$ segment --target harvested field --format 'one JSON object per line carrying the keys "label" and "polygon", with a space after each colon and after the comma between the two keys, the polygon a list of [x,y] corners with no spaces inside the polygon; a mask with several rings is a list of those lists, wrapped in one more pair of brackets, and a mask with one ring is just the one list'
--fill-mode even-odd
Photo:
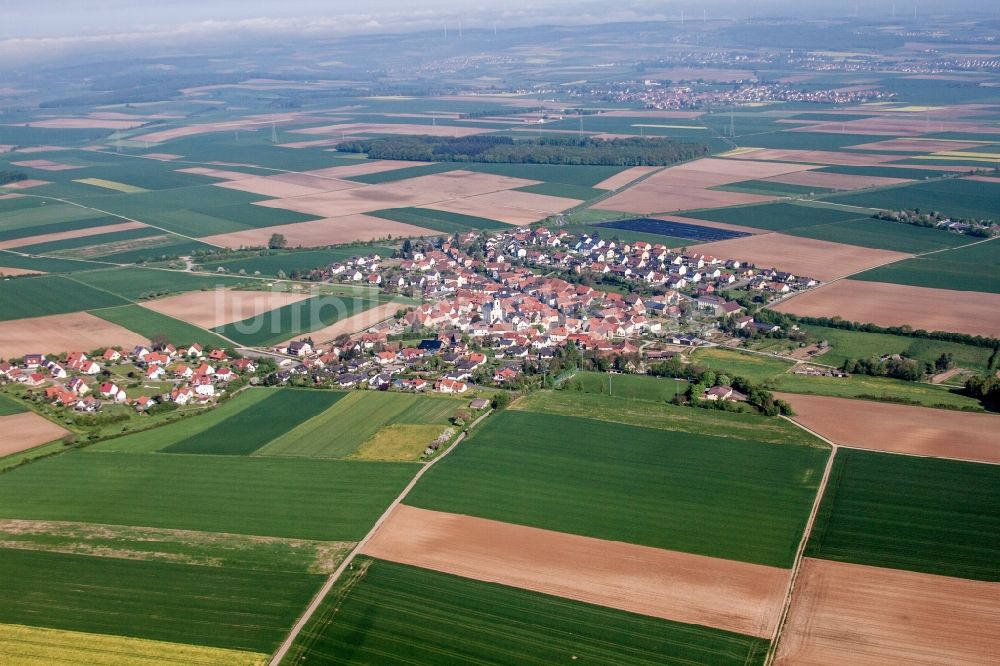
{"label": "harvested field", "polygon": [[709,188],[757,178],[763,178],[813,168],[796,164],[780,164],[769,162],[741,161],[712,158],[704,158],[662,170],[630,188],[598,203],[593,208],[608,210],[625,211],[643,214],[705,208],[713,208],[771,201],[778,197],[714,190]]}
{"label": "harvested field", "polygon": [[207,243],[233,248],[244,247],[264,247],[275,232],[284,235],[290,247],[318,247],[360,241],[376,240],[390,237],[397,238],[434,235],[435,231],[412,225],[363,214],[353,214],[340,217],[252,229],[206,237],[200,240]]}
{"label": "harvested field", "polygon": [[955,458],[983,462],[1000,463],[1000,417],[990,414],[956,412],[944,414],[939,409],[869,401],[807,395],[779,393],[775,395],[789,402],[797,413],[792,419],[828,439],[844,446],[916,455]]}
{"label": "harvested field", "polygon": [[181,173],[186,173],[222,179],[228,181],[259,178],[256,174],[218,169],[206,167],[191,167],[176,170]]}
{"label": "harvested field", "polygon": [[83,167],[54,162],[48,160],[40,159],[38,160],[31,160],[16,162],[12,162],[13,165],[18,166],[38,169],[46,171],[60,171],[78,169]]}
{"label": "harvested field", "polygon": [[908,325],[930,331],[947,331],[994,337],[1000,336],[1000,294],[938,289],[886,283],[851,280],[843,280],[816,289],[787,300],[776,306],[774,310],[806,316],[840,316],[847,320],[884,326]]}
{"label": "harvested field", "polygon": [[450,137],[462,137],[490,132],[487,128],[423,124],[369,123],[344,123],[296,130],[291,131],[296,134],[319,135],[364,134],[381,134]]}
{"label": "harvested field", "polygon": [[248,117],[237,120],[189,125],[158,131],[133,137],[134,140],[155,143],[161,143],[175,139],[209,133],[261,128],[269,128],[273,125],[280,126],[299,123],[314,122],[321,122],[322,119],[310,117],[305,114],[294,113],[285,113],[266,114]]}
{"label": "harvested field", "polygon": [[[795,132],[844,133],[862,135],[885,136],[919,136],[929,132],[928,124],[925,118],[912,118],[888,116],[880,116],[839,122],[828,122],[796,128],[788,131]],[[1000,129],[990,125],[961,122],[947,121],[936,118],[930,131],[943,132],[981,133],[988,134],[1000,133]]]}
{"label": "harvested field", "polygon": [[650,167],[633,167],[625,170],[594,185],[594,188],[599,189],[613,190],[621,188],[646,174],[656,171],[659,167],[648,166]]}
{"label": "harvested field", "polygon": [[23,268],[12,268],[0,266],[0,276],[5,276],[10,277],[26,275],[35,275],[42,274],[45,272],[36,270]]}
{"label": "harvested field", "polygon": [[618,110],[608,111],[601,114],[602,116],[613,117],[661,118],[680,119],[695,119],[705,114],[701,111],[660,110],[648,110]]}
{"label": "harvested field", "polygon": [[655,617],[717,628],[764,638],[773,635],[790,575],[787,570],[573,535],[399,505],[364,549],[366,555],[488,582],[493,582]]}
{"label": "harvested field", "polygon": [[541,217],[550,214],[560,212],[581,203],[580,199],[513,191],[499,191],[465,198],[460,201],[474,209],[478,208],[479,213],[469,213],[479,217],[490,218],[493,210],[499,207],[510,208],[517,210],[524,210],[537,213]]}
{"label": "harvested field", "polygon": [[182,158],[184,156],[170,153],[154,153],[141,154],[141,157],[158,160],[159,161],[170,161]]}
{"label": "harvested field", "polygon": [[850,663],[855,666],[898,664],[934,666],[968,666],[993,663],[1000,652],[1000,634],[995,630],[1000,618],[1000,597],[995,583],[990,583],[806,558],[802,564],[788,618],[780,639],[775,664],[782,665]]}
{"label": "harvested field", "polygon": [[102,129],[125,130],[134,128],[145,124],[146,120],[124,120],[93,118],[53,118],[39,121],[32,121],[26,125],[30,127],[54,129]]}
{"label": "harvested field", "polygon": [[0,357],[9,358],[22,356],[31,353],[57,353],[65,351],[88,350],[99,347],[120,345],[127,348],[150,343],[147,338],[85,312],[72,313],[11,320],[0,322]]}
{"label": "harvested field", "polygon": [[927,153],[941,151],[956,151],[972,149],[985,145],[980,142],[942,139],[914,138],[895,138],[892,139],[850,146],[845,148],[856,150],[867,150],[897,152],[906,152]]}
{"label": "harvested field", "polygon": [[43,185],[51,184],[49,181],[34,179],[25,179],[27,180],[17,181],[0,186],[6,190],[14,190],[27,189]]}
{"label": "harvested field", "polygon": [[308,293],[262,292],[215,289],[210,291],[198,291],[141,303],[144,307],[159,313],[205,328],[213,328],[233,322],[252,318],[290,304],[296,303],[312,296]]}
{"label": "harvested field", "polygon": [[484,209],[484,205],[473,198],[460,199],[425,205],[423,208],[477,217],[485,216],[504,223],[519,226],[528,225],[546,216],[535,211],[509,207],[488,207]]}
{"label": "harvested field", "polygon": [[346,178],[363,175],[419,166],[428,166],[430,162],[394,160],[367,160],[359,160],[359,164],[333,167],[303,172],[309,175],[318,176],[326,178]]}
{"label": "harvested field", "polygon": [[904,253],[875,249],[776,233],[772,233],[714,242],[697,246],[699,252],[722,258],[736,258],[751,262],[760,267],[773,267],[799,275],[828,281],[887,263],[904,259],[910,256]]}
{"label": "harvested field", "polygon": [[[813,150],[762,148],[760,149],[749,149],[745,152],[729,155],[730,158],[740,160],[758,160],[833,165],[860,166],[880,165],[895,160],[904,159],[899,155],[891,155]],[[750,174],[747,178],[762,177],[755,174]]]}
{"label": "harvested field", "polygon": [[23,247],[44,243],[69,239],[79,238],[134,229],[147,228],[142,222],[129,221],[107,225],[90,227],[54,233],[44,234],[0,241],[0,249]]}
{"label": "harvested field", "polygon": [[4,432],[4,436],[0,443],[0,457],[18,453],[58,439],[68,432],[63,428],[33,412],[25,412],[6,416],[0,416],[0,432]]}
{"label": "harvested field", "polygon": [[841,190],[846,190],[904,184],[911,181],[905,178],[896,178],[843,174],[820,171],[804,171],[795,173],[786,174],[765,179],[772,182],[822,188],[827,188]]}
{"label": "harvested field", "polygon": [[977,182],[982,182],[994,184],[1000,184],[1000,178],[996,177],[986,176],[970,176],[964,179],[969,180]]}
{"label": "harvested field", "polygon": [[344,180],[340,180],[330,177],[323,177],[292,173],[248,178],[243,176],[236,180],[215,183],[217,187],[232,189],[274,198],[285,198],[305,196],[330,191],[335,191],[360,187],[360,184]]}
{"label": "harvested field", "polygon": [[392,316],[401,308],[400,304],[391,302],[375,306],[362,312],[340,320],[330,325],[311,332],[310,336],[317,344],[333,340],[343,334],[352,334],[363,331]]}

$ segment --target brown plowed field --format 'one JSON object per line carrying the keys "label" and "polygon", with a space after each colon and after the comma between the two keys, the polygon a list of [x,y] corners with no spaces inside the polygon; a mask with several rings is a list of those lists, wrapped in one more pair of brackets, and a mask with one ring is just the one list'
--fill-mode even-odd
{"label": "brown plowed field", "polygon": [[356,188],[364,185],[348,181],[301,174],[278,174],[280,175],[245,178],[217,183],[215,186],[276,198],[289,198],[319,194],[325,192]]}
{"label": "brown plowed field", "polygon": [[895,665],[920,666],[977,666],[996,663],[1000,650],[1000,584],[806,558],[802,562],[788,618],[780,637],[775,664],[782,666],[820,665],[881,666]]}
{"label": "brown plowed field", "polygon": [[108,346],[121,346],[127,348],[150,343],[147,338],[85,312],[80,312],[0,322],[0,357],[7,358],[19,357],[31,353],[59,353],[67,351],[82,351]]}
{"label": "brown plowed field", "polygon": [[389,171],[405,168],[430,165],[430,162],[394,160],[359,160],[357,164],[333,167],[303,172],[307,174],[327,178],[345,178]]}
{"label": "brown plowed field", "polygon": [[820,171],[803,171],[795,173],[786,174],[765,179],[773,182],[814,187],[846,190],[904,184],[912,181],[908,179],[832,173]]}
{"label": "brown plowed field", "polygon": [[276,233],[284,235],[290,247],[317,247],[359,241],[383,239],[389,236],[395,238],[425,236],[433,235],[439,232],[412,225],[363,214],[353,214],[339,217],[246,230],[201,238],[203,242],[233,248],[266,246],[272,234]]}
{"label": "brown plowed field", "polygon": [[0,187],[6,190],[14,190],[27,189],[38,186],[50,184],[50,181],[47,181],[35,179],[27,179],[6,184]]}
{"label": "brown plowed field", "polygon": [[296,130],[292,131],[298,134],[315,135],[372,134],[417,135],[444,137],[461,137],[490,132],[487,128],[443,125],[417,124],[374,123],[344,123]]}
{"label": "brown plowed field", "polygon": [[149,309],[204,328],[212,328],[229,323],[243,320],[311,297],[311,293],[260,292],[216,289],[211,291],[190,292],[185,294],[144,302],[140,304]]}
{"label": "brown plowed field", "polygon": [[797,413],[793,420],[834,442],[849,447],[927,456],[945,457],[996,463],[1000,463],[1000,416],[991,414],[960,412],[944,412],[938,409],[861,400],[794,394],[776,393],[776,396],[789,402]]}
{"label": "brown plowed field", "polygon": [[974,134],[984,133],[989,134],[1000,133],[1000,129],[989,125],[949,121],[936,117],[927,122],[922,113],[906,114],[917,118],[902,118],[898,116],[883,116],[839,122],[828,122],[787,130],[793,132],[844,133],[848,134],[882,136],[901,136],[910,135],[917,136],[934,132],[960,132]]}
{"label": "brown plowed field", "polygon": [[[893,160],[904,159],[905,156],[813,150],[785,149],[774,149],[765,148],[740,154],[732,154],[729,159],[744,160],[760,160],[827,165],[865,166],[880,165]],[[748,179],[767,177],[763,176],[750,175]]]}
{"label": "brown plowed field", "polygon": [[134,128],[142,125],[147,121],[141,120],[122,120],[91,118],[53,118],[39,121],[32,121],[26,125],[33,127],[56,129],[102,129],[125,130]]}
{"label": "brown plowed field", "polygon": [[970,180],[978,182],[982,182],[996,184],[1000,184],[1000,177],[982,176],[971,176],[966,178],[966,180]]}
{"label": "brown plowed field", "polygon": [[342,334],[352,334],[364,331],[380,322],[393,316],[402,306],[397,303],[385,303],[338,321],[326,327],[313,331],[308,335],[317,343],[324,343],[335,339]]}
{"label": "brown plowed field", "polygon": [[850,146],[847,149],[928,153],[940,151],[958,151],[972,149],[984,145],[980,142],[938,139],[906,138],[897,138],[886,140]]}
{"label": "brown plowed field", "polygon": [[47,171],[59,171],[79,169],[84,167],[54,162],[49,160],[39,159],[37,160],[29,160],[16,162],[12,162],[13,165],[42,170]]}
{"label": "brown plowed field", "polygon": [[481,580],[686,623],[698,624],[770,639],[775,628],[789,580],[788,570],[579,536],[460,515],[424,510],[399,504],[364,549],[365,555]]}
{"label": "brown plowed field", "polygon": [[536,212],[540,217],[565,210],[579,204],[581,200],[570,198],[515,191],[499,191],[464,198],[462,201],[480,209],[479,216],[489,218],[491,210],[499,206]]}
{"label": "brown plowed field", "polygon": [[466,199],[459,199],[426,205],[421,207],[429,209],[482,217],[495,220],[517,226],[528,225],[546,216],[535,211],[518,208],[496,206],[484,208],[483,204],[475,201],[475,197]]}
{"label": "brown plowed field", "polygon": [[[762,229],[714,221],[699,219],[695,217],[691,217],[678,215],[674,216],[666,215],[659,215],[655,218],[670,221],[674,221],[682,223],[691,224],[751,234],[752,235],[773,233],[771,231]],[[697,215],[696,212],[691,215]]]}
{"label": "brown plowed field", "polygon": [[0,241],[0,249],[23,247],[53,241],[84,237],[133,229],[142,228],[147,226],[139,222],[130,221],[114,224],[40,235]]}
{"label": "brown plowed field", "polygon": [[19,268],[12,268],[0,266],[0,276],[7,276],[9,277],[27,275],[37,275],[42,274],[45,272],[31,269]]}
{"label": "brown plowed field", "polygon": [[761,268],[772,267],[801,276],[805,276],[827,281],[887,263],[907,258],[907,254],[775,233],[770,233],[702,244],[698,245],[698,252],[722,258],[748,261]]}
{"label": "brown plowed field", "polygon": [[651,172],[656,171],[659,167],[631,167],[594,185],[594,188],[610,190],[616,190]]}
{"label": "brown plowed field", "polygon": [[260,178],[256,174],[203,167],[180,168],[176,171],[183,173],[187,173],[232,181],[246,179],[251,179]]}
{"label": "brown plowed field", "polygon": [[1000,336],[1000,294],[937,289],[866,281],[842,280],[791,298],[776,306],[774,310],[806,316],[840,316],[846,320],[885,326],[909,325],[930,331],[947,331],[994,337]]}
{"label": "brown plowed field", "polygon": [[7,416],[0,416],[0,430],[4,435],[0,440],[0,457],[20,452],[56,440],[68,432],[64,429],[33,412],[26,412]]}

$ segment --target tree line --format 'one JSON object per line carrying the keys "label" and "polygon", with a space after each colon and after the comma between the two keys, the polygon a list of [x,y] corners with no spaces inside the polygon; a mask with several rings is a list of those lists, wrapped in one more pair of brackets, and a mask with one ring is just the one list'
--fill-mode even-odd
{"label": "tree line", "polygon": [[0,185],[4,185],[17,182],[23,181],[27,179],[27,175],[23,172],[19,171],[2,170],[0,173]]}

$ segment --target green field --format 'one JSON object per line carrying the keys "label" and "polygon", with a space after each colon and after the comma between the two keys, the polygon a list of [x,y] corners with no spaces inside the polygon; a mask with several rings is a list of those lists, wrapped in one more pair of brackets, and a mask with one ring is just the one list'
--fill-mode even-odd
{"label": "green field", "polygon": [[0,579],[0,622],[262,652],[270,653],[281,641],[322,580],[322,576],[294,573],[255,571],[0,548],[4,574]]}
{"label": "green field", "polygon": [[544,665],[576,661],[583,664],[715,665],[750,666],[763,663],[768,641],[728,632],[647,617],[565,599],[378,560],[358,559],[353,573],[335,587],[299,637],[287,657],[288,663],[475,664]]}
{"label": "green field", "polygon": [[774,390],[788,392],[848,398],[899,399],[910,401],[924,406],[969,409],[977,411],[982,409],[978,400],[952,391],[946,387],[894,379],[854,374],[847,378],[825,377],[814,377],[790,374],[786,374],[774,378],[768,385]]}
{"label": "green field", "polygon": [[629,399],[663,402],[673,399],[675,395],[682,394],[687,390],[688,383],[670,378],[660,378],[642,375],[613,374],[594,372],[578,372],[569,382],[575,387],[577,382],[584,393],[600,394]]}
{"label": "green field", "polygon": [[511,164],[503,163],[463,163],[460,168],[464,170],[539,181],[547,183],[559,183],[590,188],[622,171],[625,167],[590,165]]}
{"label": "green field", "polygon": [[486,229],[497,229],[510,228],[509,224],[485,218],[444,211],[411,207],[407,208],[386,209],[369,213],[370,215],[417,226],[434,231],[451,234]]}
{"label": "green field", "polygon": [[5,219],[0,227],[0,241],[7,241],[54,233],[59,233],[84,229],[97,229],[103,226],[121,223],[122,219],[105,216],[94,216],[55,222],[50,222],[42,224],[24,225],[11,224]]}
{"label": "green field", "polygon": [[836,456],[831,474],[806,552],[808,556],[869,565],[996,582],[1000,580],[1000,517],[996,510],[1000,503],[1000,466],[994,465],[841,449]]}
{"label": "green field", "polygon": [[0,267],[29,269],[49,273],[67,273],[91,270],[104,266],[101,264],[67,259],[30,257],[5,250],[0,250]]}
{"label": "green field", "polygon": [[182,453],[228,455],[248,455],[289,430],[321,413],[346,395],[340,392],[286,389],[270,392],[265,399],[255,403],[252,409],[246,409],[221,422],[162,449],[165,453]]}
{"label": "green field", "polygon": [[691,357],[692,363],[726,374],[731,378],[736,377],[742,377],[754,383],[761,383],[770,378],[787,372],[793,366],[791,362],[763,355],[746,353],[734,350],[719,348],[696,349]]}
{"label": "green field", "polygon": [[149,227],[138,228],[112,232],[95,234],[88,236],[51,241],[18,247],[17,251],[29,254],[53,254],[60,253],[73,254],[69,251],[98,245],[115,244],[144,239],[156,236],[161,236],[165,234],[161,230]]}
{"label": "green field", "polygon": [[215,334],[180,320],[153,311],[138,305],[131,304],[112,308],[93,310],[89,313],[151,339],[162,337],[178,347],[198,343],[205,347],[231,347],[232,343]]}
{"label": "green field", "polygon": [[797,196],[830,192],[829,188],[789,184],[765,180],[750,180],[707,188],[714,190],[726,191],[775,196]]}
{"label": "green field", "polygon": [[833,202],[870,208],[899,210],[918,208],[925,211],[938,211],[949,216],[997,220],[1000,213],[1000,185],[952,178],[945,180],[931,181],[896,187],[836,196],[828,199]]}
{"label": "green field", "polygon": [[391,300],[393,296],[386,294],[374,294],[365,298],[352,298],[324,295],[320,295],[281,307],[257,317],[220,326],[212,330],[243,345],[250,346],[268,346],[317,330]]}
{"label": "green field", "polygon": [[801,324],[801,329],[810,333],[818,340],[829,342],[830,349],[815,359],[822,363],[840,367],[846,359],[858,359],[876,357],[889,354],[901,354],[925,363],[934,363],[942,353],[949,353],[953,355],[955,366],[985,373],[993,349],[956,343],[878,333],[872,333]]}
{"label": "green field", "polygon": [[71,451],[15,469],[0,477],[0,518],[76,521],[333,541],[355,541],[361,538],[414,474],[415,468],[409,463],[352,462],[150,453],[121,454],[113,452]]}
{"label": "green field", "polygon": [[[247,279],[217,275],[196,274],[187,272],[137,268],[113,268],[104,270],[93,271],[73,276],[78,280],[103,291],[118,295],[124,298],[138,300],[149,296],[198,290],[206,290],[248,283]],[[91,306],[85,309],[92,309],[99,306]]]}
{"label": "green field", "polygon": [[215,261],[199,261],[207,271],[216,271],[220,266],[233,274],[243,270],[247,274],[252,275],[259,273],[263,275],[274,276],[281,270],[287,275],[295,271],[308,271],[325,267],[331,264],[356,256],[368,256],[376,253],[384,258],[391,257],[393,252],[391,248],[380,246],[349,246],[327,249],[286,252],[270,251],[265,255]]}
{"label": "green field", "polygon": [[260,456],[289,456],[319,458],[343,458],[355,453],[360,446],[385,427],[395,424],[441,425],[442,432],[450,417],[467,403],[453,398],[425,396],[404,393],[384,392],[351,392],[330,408],[308,420],[302,421],[295,427],[285,427],[282,434],[255,452]]}
{"label": "green field", "polygon": [[823,225],[859,218],[858,212],[846,211],[787,203],[770,203],[766,204],[687,212],[685,216],[693,218],[783,232],[796,228]]}
{"label": "green field", "polygon": [[436,163],[406,167],[385,171],[347,177],[346,180],[367,184],[377,184],[393,182],[465,168],[461,164],[448,162]]}
{"label": "green field", "polygon": [[548,182],[545,182],[534,185],[518,188],[514,191],[566,198],[577,199],[583,201],[587,201],[607,194],[609,190],[599,189],[566,183]]}
{"label": "green field", "polygon": [[10,397],[6,395],[0,394],[0,417],[5,416],[22,413],[29,410]]}
{"label": "green field", "polygon": [[184,240],[172,235],[166,237],[166,243],[136,249],[114,252],[100,255],[100,261],[125,264],[160,260],[167,257],[187,256],[197,251],[215,250],[215,247],[201,242]]}
{"label": "green field", "polygon": [[970,237],[944,231],[876,219],[868,217],[827,224],[815,225],[786,231],[791,235],[880,249],[911,253],[918,253],[964,245],[974,241]]}
{"label": "green field", "polygon": [[990,241],[902,261],[854,275],[852,279],[932,288],[991,293],[1000,293],[1000,241],[995,239]]}
{"label": "green field", "polygon": [[0,321],[76,312],[89,309],[111,307],[126,304],[125,300],[114,295],[61,276],[41,276],[0,281]]}
{"label": "green field", "polygon": [[790,567],[829,451],[813,446],[781,445],[652,429],[585,419],[511,410],[490,418],[475,434],[425,475],[406,499],[407,504],[433,510],[452,512],[581,535],[781,567]]}

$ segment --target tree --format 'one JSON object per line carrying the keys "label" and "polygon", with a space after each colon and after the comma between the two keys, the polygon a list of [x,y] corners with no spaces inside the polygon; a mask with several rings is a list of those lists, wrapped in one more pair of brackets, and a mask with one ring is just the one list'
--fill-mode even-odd
{"label": "tree", "polygon": [[511,401],[511,397],[509,393],[503,391],[495,394],[492,400],[492,407],[498,411],[507,407]]}
{"label": "tree", "polygon": [[287,240],[282,234],[278,233],[274,233],[270,238],[268,245],[268,249],[284,249],[287,245]]}

